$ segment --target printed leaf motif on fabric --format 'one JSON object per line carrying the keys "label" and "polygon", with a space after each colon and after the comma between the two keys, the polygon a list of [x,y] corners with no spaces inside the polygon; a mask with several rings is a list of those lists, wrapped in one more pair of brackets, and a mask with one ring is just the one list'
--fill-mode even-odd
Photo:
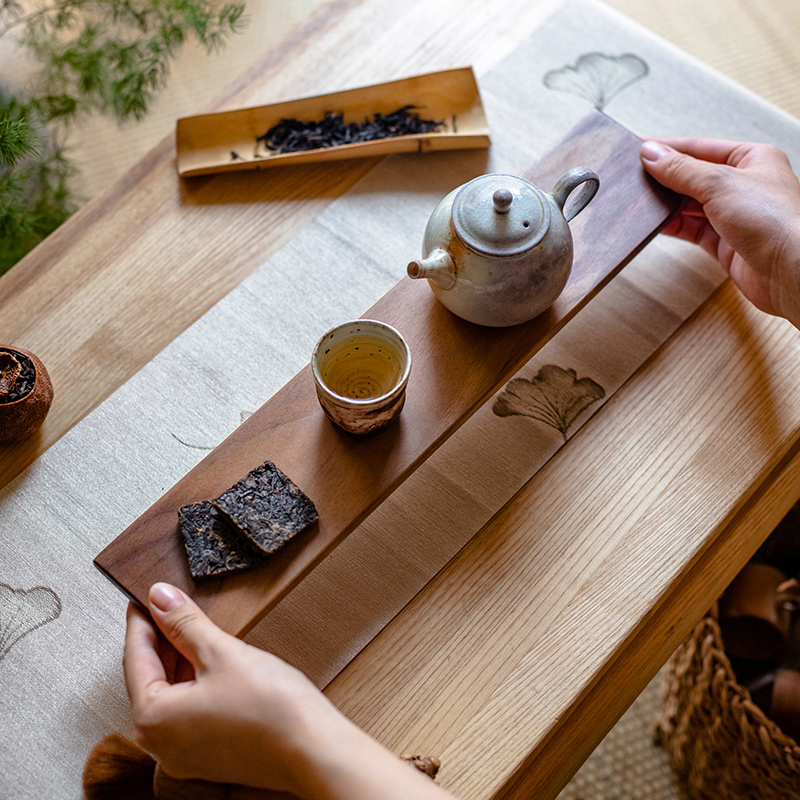
{"label": "printed leaf motif on fabric", "polygon": [[[182,445],[188,448],[206,451],[212,451],[217,444],[195,442],[191,442],[179,436],[174,432],[170,432],[170,436]],[[244,410],[240,411],[240,425],[244,423],[255,412]]]}
{"label": "printed leaf motif on fabric", "polygon": [[633,83],[645,77],[649,71],[647,63],[638,56],[629,53],[618,56],[612,56],[597,52],[581,55],[574,65],[568,65],[544,74],[543,83],[548,88],[573,94],[588,100],[596,109],[601,110],[619,93]]}
{"label": "printed leaf motif on fabric", "polygon": [[492,411],[498,416],[527,416],[544,423],[560,431],[566,442],[569,429],[577,417],[587,408],[605,396],[605,391],[599,384],[589,378],[578,379],[575,370],[562,368],[554,365],[544,365],[533,379],[513,378],[495,400]]}
{"label": "printed leaf motif on fabric", "polygon": [[61,612],[61,602],[54,591],[46,587],[39,586],[28,590],[22,589],[15,589],[6,584],[0,583],[0,662],[6,656],[14,645],[23,637],[37,628],[58,618]]}

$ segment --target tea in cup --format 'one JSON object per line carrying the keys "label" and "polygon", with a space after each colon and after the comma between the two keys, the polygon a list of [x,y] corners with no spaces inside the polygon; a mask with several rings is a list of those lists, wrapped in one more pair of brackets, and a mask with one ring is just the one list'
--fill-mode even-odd
{"label": "tea in cup", "polygon": [[335,327],[322,336],[312,353],[311,366],[319,401],[323,409],[332,422],[349,433],[360,434],[374,433],[382,429],[396,418],[402,409],[411,366],[410,350],[402,335],[390,325],[380,321],[359,319]]}

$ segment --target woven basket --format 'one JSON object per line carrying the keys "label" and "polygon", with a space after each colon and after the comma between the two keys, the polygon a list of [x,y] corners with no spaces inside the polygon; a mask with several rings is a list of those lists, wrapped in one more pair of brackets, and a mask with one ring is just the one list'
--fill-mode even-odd
{"label": "woven basket", "polygon": [[656,742],[668,751],[673,767],[690,800],[798,800],[800,796],[800,746],[764,714],[753,702],[748,691],[738,684],[724,649],[714,609],[696,627],[691,635],[676,651],[668,664],[663,712],[656,731]]}

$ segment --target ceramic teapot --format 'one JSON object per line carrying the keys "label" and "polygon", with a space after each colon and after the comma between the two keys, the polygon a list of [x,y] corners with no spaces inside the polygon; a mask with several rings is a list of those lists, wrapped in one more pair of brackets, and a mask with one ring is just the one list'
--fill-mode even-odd
{"label": "ceramic teapot", "polygon": [[[486,326],[505,327],[531,320],[552,305],[566,285],[573,262],[573,241],[568,223],[591,201],[600,185],[597,174],[585,167],[576,167],[563,174],[549,196],[525,178],[502,174],[487,174],[474,179],[449,193],[434,210],[426,226],[423,243],[423,258],[409,262],[407,271],[410,278],[426,278],[436,296],[450,311],[471,322]],[[564,210],[568,197],[580,185],[580,191]]]}

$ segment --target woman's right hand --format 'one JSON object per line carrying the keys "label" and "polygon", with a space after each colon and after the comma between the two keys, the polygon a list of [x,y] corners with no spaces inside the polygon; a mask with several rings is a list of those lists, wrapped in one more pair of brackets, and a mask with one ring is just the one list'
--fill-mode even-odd
{"label": "woman's right hand", "polygon": [[697,243],[719,261],[745,296],[758,308],[768,313],[784,316],[800,328],[800,185],[785,154],[774,146],[700,138],[654,139],[646,141],[641,148],[641,159],[646,170],[663,185],[692,199],[663,232]]}

